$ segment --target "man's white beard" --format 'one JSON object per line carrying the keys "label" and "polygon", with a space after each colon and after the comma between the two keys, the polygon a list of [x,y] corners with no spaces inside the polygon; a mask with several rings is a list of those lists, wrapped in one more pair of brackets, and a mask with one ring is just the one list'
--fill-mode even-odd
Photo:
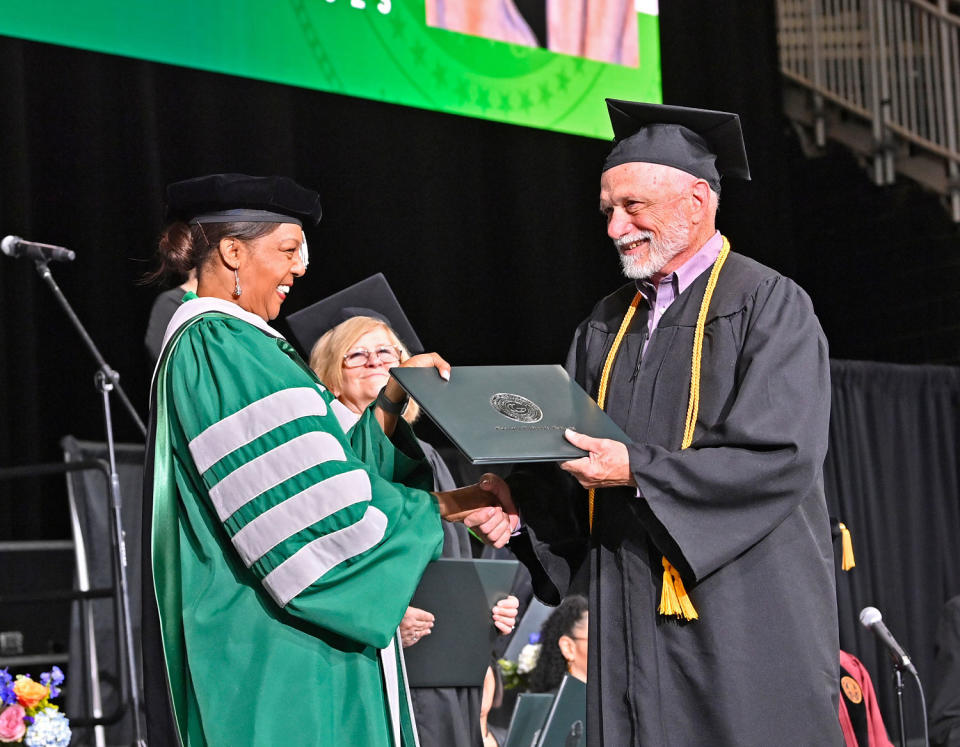
{"label": "man's white beard", "polygon": [[[647,230],[638,231],[614,241],[621,263],[623,273],[627,278],[637,280],[646,279],[658,272],[672,259],[688,247],[690,235],[690,224],[679,211],[657,239],[652,232]],[[636,240],[648,239],[646,253],[632,255],[625,255],[620,251],[620,247],[625,247]]]}

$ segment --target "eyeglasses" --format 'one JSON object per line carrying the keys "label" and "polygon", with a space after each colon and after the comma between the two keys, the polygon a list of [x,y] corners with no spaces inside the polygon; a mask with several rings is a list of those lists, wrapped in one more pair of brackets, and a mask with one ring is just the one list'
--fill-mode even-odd
{"label": "eyeglasses", "polygon": [[390,345],[388,346],[381,346],[371,351],[365,348],[357,348],[348,352],[343,357],[343,365],[347,368],[353,368],[363,366],[374,356],[381,364],[390,364],[399,362],[400,358],[400,350],[395,346]]}

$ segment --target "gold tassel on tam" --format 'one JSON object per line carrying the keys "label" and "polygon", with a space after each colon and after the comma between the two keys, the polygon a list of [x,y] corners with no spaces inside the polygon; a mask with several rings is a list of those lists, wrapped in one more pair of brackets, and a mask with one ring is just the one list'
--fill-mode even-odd
{"label": "gold tassel on tam", "polygon": [[662,594],[658,611],[661,615],[681,617],[687,620],[694,620],[699,618],[698,614],[686,592],[679,574],[666,557],[662,557],[662,564],[664,569]]}
{"label": "gold tassel on tam", "polygon": [[855,561],[853,552],[851,535],[849,530],[841,521],[839,528],[841,532],[842,544],[842,560],[841,567],[843,571],[848,571],[855,567]]}

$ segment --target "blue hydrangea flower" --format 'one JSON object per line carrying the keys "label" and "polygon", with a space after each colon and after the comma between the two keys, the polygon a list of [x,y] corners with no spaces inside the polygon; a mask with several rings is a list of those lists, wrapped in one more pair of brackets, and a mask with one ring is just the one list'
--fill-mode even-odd
{"label": "blue hydrangea flower", "polygon": [[36,714],[33,725],[27,729],[25,740],[26,747],[68,747],[71,737],[71,733],[67,717],[54,708],[46,708]]}
{"label": "blue hydrangea flower", "polygon": [[0,705],[11,705],[15,703],[17,699],[13,687],[13,677],[9,674],[7,668],[0,669]]}
{"label": "blue hydrangea flower", "polygon": [[50,672],[45,672],[41,674],[41,684],[48,686],[50,690],[50,699],[58,697],[61,691],[58,686],[62,684],[64,680],[64,676],[62,670],[54,664]]}

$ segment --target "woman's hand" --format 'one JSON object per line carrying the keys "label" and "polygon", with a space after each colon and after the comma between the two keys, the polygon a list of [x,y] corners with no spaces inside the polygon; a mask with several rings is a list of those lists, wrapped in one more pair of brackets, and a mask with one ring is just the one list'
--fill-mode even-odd
{"label": "woman's hand", "polygon": [[[375,409],[375,416],[388,438],[393,436],[399,414],[409,396],[392,375],[388,379],[380,395],[390,401],[386,404],[393,404],[386,410],[382,404]],[[442,378],[449,381],[450,373],[450,365],[436,353],[425,353],[414,356],[399,364],[399,367],[435,367]]]}
{"label": "woman's hand", "polygon": [[434,623],[434,615],[427,611],[412,607],[408,607],[399,626],[399,630],[402,646],[406,648],[415,644],[423,637],[431,634]]}
{"label": "woman's hand", "polygon": [[[400,363],[398,367],[435,367],[442,378],[446,380],[450,379],[450,364],[435,352],[415,355]],[[391,401],[397,403],[403,402],[407,396],[404,390],[394,378],[390,377],[386,385],[385,395]]]}
{"label": "woman's hand", "polygon": [[515,629],[518,613],[519,605],[519,601],[517,597],[510,595],[498,602],[492,609],[492,616],[494,625],[502,635],[507,635]]}

